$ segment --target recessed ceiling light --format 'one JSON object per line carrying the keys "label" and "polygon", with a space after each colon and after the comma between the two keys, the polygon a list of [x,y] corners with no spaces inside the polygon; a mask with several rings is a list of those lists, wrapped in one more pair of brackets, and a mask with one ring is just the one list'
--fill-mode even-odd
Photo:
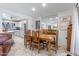
{"label": "recessed ceiling light", "polygon": [[2,16],[5,17],[7,15],[4,13],[2,13]]}
{"label": "recessed ceiling light", "polygon": [[7,17],[6,13],[2,13],[2,17],[5,18]]}
{"label": "recessed ceiling light", "polygon": [[36,10],[33,6],[32,11],[36,11]]}
{"label": "recessed ceiling light", "polygon": [[45,7],[46,7],[46,3],[43,3],[42,6]]}

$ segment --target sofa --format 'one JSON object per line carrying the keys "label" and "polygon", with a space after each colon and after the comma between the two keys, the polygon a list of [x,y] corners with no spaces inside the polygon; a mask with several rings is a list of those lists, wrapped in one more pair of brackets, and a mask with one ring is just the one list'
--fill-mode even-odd
{"label": "sofa", "polygon": [[6,33],[4,34],[0,34],[0,55],[2,56],[6,56],[9,52],[11,48],[12,44],[12,34]]}

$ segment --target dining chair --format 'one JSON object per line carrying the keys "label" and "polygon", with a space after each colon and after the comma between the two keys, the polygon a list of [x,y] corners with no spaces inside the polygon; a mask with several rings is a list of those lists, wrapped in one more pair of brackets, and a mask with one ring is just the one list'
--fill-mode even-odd
{"label": "dining chair", "polygon": [[56,31],[53,35],[52,33],[53,36],[49,42],[50,43],[50,47],[48,44],[49,51],[55,51],[55,53],[57,53],[58,45],[58,31]]}
{"label": "dining chair", "polygon": [[39,49],[38,50],[38,54],[40,51],[40,44],[39,33],[38,31],[32,31],[32,50],[35,48]]}
{"label": "dining chair", "polygon": [[52,51],[53,50],[55,50],[55,39],[57,38],[53,37],[50,41]]}
{"label": "dining chair", "polygon": [[29,46],[31,50],[31,30],[27,30],[25,33],[24,38],[24,43],[25,47]]}
{"label": "dining chair", "polygon": [[[46,48],[47,44],[46,40],[42,40],[45,38],[41,38],[41,42],[44,50]],[[42,35],[43,34],[47,35],[47,29],[43,29],[42,31]]]}

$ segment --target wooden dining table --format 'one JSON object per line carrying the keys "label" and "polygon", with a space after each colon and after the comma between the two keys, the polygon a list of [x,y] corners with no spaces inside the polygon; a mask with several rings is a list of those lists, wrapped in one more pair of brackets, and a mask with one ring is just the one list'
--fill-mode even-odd
{"label": "wooden dining table", "polygon": [[41,34],[40,33],[39,38],[43,38],[41,39],[49,41],[52,40],[53,42],[53,38],[56,38],[56,35],[52,35],[46,34]]}
{"label": "wooden dining table", "polygon": [[[56,40],[56,35],[44,34],[39,34],[37,38],[38,39],[42,40],[46,42],[48,42],[48,47],[47,45],[48,51],[49,56],[51,52],[49,51],[51,50],[50,47],[51,46],[50,42],[55,40],[53,39],[55,38]],[[32,31],[31,34],[30,32],[28,36],[32,38],[36,37],[37,36],[32,36]]]}
{"label": "wooden dining table", "polygon": [[38,36],[40,37],[39,38],[42,40],[46,41],[48,44],[47,46],[48,50],[48,55],[50,55],[51,51],[51,47],[50,49],[51,45],[51,40],[53,42],[55,37],[56,40],[56,35],[52,35],[46,34],[42,34]]}

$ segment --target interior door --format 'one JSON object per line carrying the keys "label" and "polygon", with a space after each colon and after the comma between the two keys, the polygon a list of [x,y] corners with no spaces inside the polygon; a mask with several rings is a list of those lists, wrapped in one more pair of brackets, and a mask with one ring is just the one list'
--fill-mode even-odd
{"label": "interior door", "polygon": [[36,29],[40,29],[40,21],[36,21]]}

